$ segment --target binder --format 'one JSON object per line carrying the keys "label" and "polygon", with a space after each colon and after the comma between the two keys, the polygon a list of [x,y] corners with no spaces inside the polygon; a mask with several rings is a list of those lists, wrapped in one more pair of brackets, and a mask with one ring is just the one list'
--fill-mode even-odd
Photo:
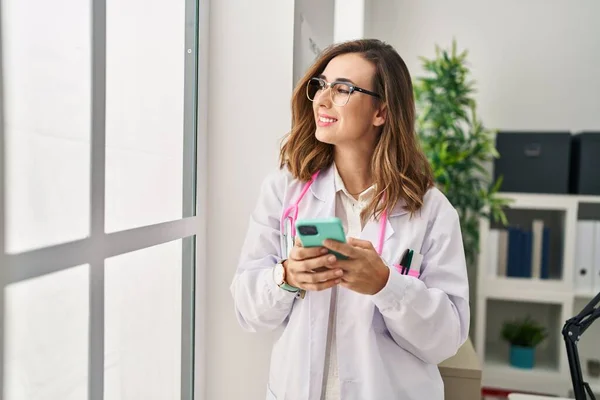
{"label": "binder", "polygon": [[544,220],[534,220],[532,223],[532,233],[533,233],[531,269],[532,273],[532,277],[538,279],[542,277],[542,253],[544,224]]}
{"label": "binder", "polygon": [[507,266],[507,277],[518,277],[522,276],[521,270],[522,270],[520,266],[522,262],[523,256],[522,244],[524,243],[522,232],[518,227],[509,226],[507,229],[508,233],[508,243]]}
{"label": "binder", "polygon": [[595,235],[593,244],[594,252],[594,275],[592,280],[593,286],[593,294],[600,292],[600,221],[595,221]]}
{"label": "binder", "polygon": [[488,273],[490,277],[495,277],[499,276],[499,268],[498,259],[499,253],[498,248],[500,231],[496,229],[491,229],[488,234],[489,235],[488,239],[489,259]]}
{"label": "binder", "polygon": [[599,253],[594,251],[596,236],[595,231],[600,229],[600,223],[595,221],[580,220],[577,223],[576,250],[574,272],[574,287],[577,292],[583,292],[587,293],[592,291],[593,287],[593,278],[595,267],[595,253]]}
{"label": "binder", "polygon": [[498,242],[498,246],[497,250],[498,254],[497,263],[497,275],[503,277],[507,277],[507,264],[508,242],[508,233],[506,229],[502,229],[499,233]]}

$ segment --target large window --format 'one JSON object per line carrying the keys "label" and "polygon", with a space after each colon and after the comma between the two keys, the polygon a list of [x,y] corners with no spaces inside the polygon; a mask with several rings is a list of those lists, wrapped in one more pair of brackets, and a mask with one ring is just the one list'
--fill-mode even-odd
{"label": "large window", "polygon": [[197,245],[203,238],[203,181],[203,135],[198,135],[198,15],[198,0],[1,0],[0,97],[2,116],[0,123],[0,281],[2,285],[0,336],[0,386],[5,400],[77,400],[192,399],[194,391],[195,284],[201,275]]}

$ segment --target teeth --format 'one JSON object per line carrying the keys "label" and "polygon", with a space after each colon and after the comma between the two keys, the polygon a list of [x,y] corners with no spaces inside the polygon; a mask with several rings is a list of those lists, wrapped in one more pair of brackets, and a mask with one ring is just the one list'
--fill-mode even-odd
{"label": "teeth", "polygon": [[335,119],[322,117],[319,117],[319,121],[327,123],[332,123],[338,120]]}

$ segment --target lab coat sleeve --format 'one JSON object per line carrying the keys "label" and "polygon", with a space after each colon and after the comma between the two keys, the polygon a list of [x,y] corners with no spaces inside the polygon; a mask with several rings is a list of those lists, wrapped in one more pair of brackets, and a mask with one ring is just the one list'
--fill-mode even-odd
{"label": "lab coat sleeve", "polygon": [[435,217],[424,239],[422,250],[423,258],[420,278],[403,275],[391,268],[387,284],[381,291],[372,296],[373,300],[383,317],[390,334],[397,344],[417,357],[430,364],[437,364],[454,355],[468,337],[470,314],[468,281],[465,257],[458,215],[455,209],[449,205]]}
{"label": "lab coat sleeve", "polygon": [[258,201],[251,215],[244,243],[242,247],[240,258],[230,289],[233,296],[236,315],[241,327],[250,332],[274,330],[281,325],[289,314],[296,294],[281,289],[275,284],[272,273],[275,265],[282,260],[281,249],[280,214],[282,210],[282,198],[286,177],[280,170],[265,179],[262,185]]}

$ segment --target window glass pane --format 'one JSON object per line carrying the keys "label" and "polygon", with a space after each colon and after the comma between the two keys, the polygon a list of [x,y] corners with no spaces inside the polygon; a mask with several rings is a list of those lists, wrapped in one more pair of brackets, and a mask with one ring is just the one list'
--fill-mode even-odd
{"label": "window glass pane", "polygon": [[87,237],[89,230],[90,116],[90,7],[89,1],[71,0],[46,1],[42,0],[2,0],[3,73],[6,147],[6,201],[6,250],[13,253]]}
{"label": "window glass pane", "polygon": [[[107,0],[107,70],[106,173],[106,231],[110,232],[178,219],[184,216],[182,203],[184,188],[184,120],[184,85],[186,49],[185,44],[185,0]],[[191,130],[186,134],[194,136]],[[194,169],[191,163],[187,168]]]}
{"label": "window glass pane", "polygon": [[87,398],[88,371],[89,274],[89,265],[83,265],[6,286],[5,353],[5,399],[10,400],[30,399],[59,400],[79,400]]}
{"label": "window glass pane", "polygon": [[181,343],[182,267],[182,239],[157,246],[114,257],[106,260],[105,289],[105,400],[146,399],[176,399],[181,397]]}

